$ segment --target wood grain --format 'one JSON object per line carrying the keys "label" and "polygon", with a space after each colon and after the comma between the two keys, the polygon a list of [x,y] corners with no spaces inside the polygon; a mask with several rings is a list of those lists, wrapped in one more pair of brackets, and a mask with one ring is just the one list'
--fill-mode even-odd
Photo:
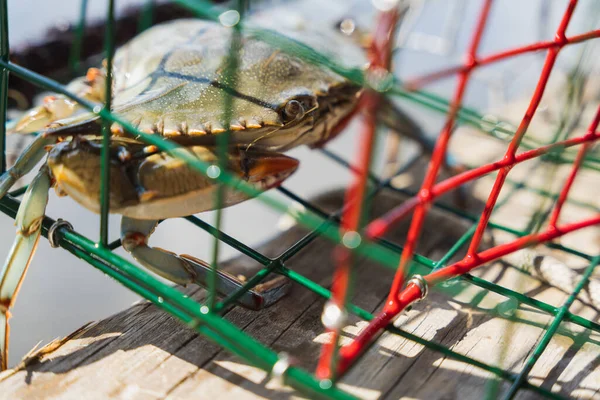
{"label": "wood grain", "polygon": [[[55,399],[120,399],[289,398],[302,396],[269,380],[266,373],[221,350],[151,304],[141,303],[93,325],[34,363],[0,375],[0,398]],[[549,316],[525,306],[514,312],[508,299],[461,281],[434,289],[428,298],[399,319],[397,324],[402,330],[436,342],[475,359],[518,373],[551,320]],[[343,379],[341,387],[362,398],[478,399],[483,397],[493,378],[490,374],[470,365],[447,358],[441,354],[397,335],[386,332]],[[295,284],[292,293],[274,306],[257,313],[237,307],[228,310],[224,317],[275,351],[285,351],[294,356],[298,364],[310,370],[315,368],[321,344],[325,339],[320,319],[324,299]],[[598,397],[600,388],[600,335],[564,323],[531,373],[530,381],[566,396],[581,398]],[[445,212],[432,208],[418,251],[433,259],[439,259],[470,226],[468,222]],[[478,270],[476,275],[559,306],[567,295],[504,263],[498,262]],[[385,299],[392,275],[390,271],[362,258],[357,265],[357,286],[352,301],[371,312],[378,310]],[[326,240],[317,239],[287,262],[286,266],[327,287],[331,284],[333,245]],[[269,255],[279,254],[307,232],[302,228],[295,226],[259,249]],[[373,214],[379,214],[402,201],[407,197],[384,190],[373,203]],[[320,197],[315,203],[327,210],[334,210],[341,203],[342,193],[338,191]],[[240,256],[222,266],[230,271],[245,271],[257,267],[251,260]],[[344,340],[349,340],[367,324],[353,316],[344,330]],[[598,313],[579,300],[571,310],[596,319]],[[406,222],[390,233],[389,239],[401,244],[407,227]],[[182,290],[199,301],[205,298],[206,292],[193,286]],[[518,398],[538,398],[532,391],[522,391]],[[517,320],[513,323],[505,317],[511,314]]]}

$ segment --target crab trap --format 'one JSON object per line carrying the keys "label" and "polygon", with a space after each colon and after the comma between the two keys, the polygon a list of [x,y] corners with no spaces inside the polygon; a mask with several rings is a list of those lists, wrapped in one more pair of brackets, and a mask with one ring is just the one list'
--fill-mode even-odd
{"label": "crab trap", "polygon": [[[0,350],[3,370],[7,368],[9,313],[40,236],[95,267],[231,353],[309,397],[354,398],[350,377],[373,373],[394,382],[420,368],[416,362],[399,377],[381,372],[388,367],[375,348],[397,336],[436,355],[441,361],[456,362],[487,377],[482,396],[511,398],[524,393],[551,398],[597,395],[598,385],[586,392],[585,379],[599,381],[598,364],[592,360],[574,385],[534,373],[558,336],[573,341],[569,350],[553,357],[573,358],[578,349],[599,349],[600,276],[594,271],[600,260],[600,153],[598,149],[600,114],[598,48],[600,7],[592,1],[539,2],[539,15],[523,15],[521,23],[536,20],[540,28],[536,39],[514,38],[515,46],[484,52],[482,43],[494,35],[512,35],[505,2],[492,0],[435,2],[391,0],[334,2],[326,7],[348,10],[338,16],[313,18],[310,24],[293,14],[314,8],[318,2],[234,2],[219,6],[205,0],[147,1],[143,7],[115,17],[114,0],[109,0],[105,22],[90,25],[86,17],[87,1],[82,0],[78,25],[24,51],[9,51],[7,0],[0,0],[0,155],[0,210],[17,221],[17,237],[0,275]],[[260,312],[289,295],[291,284],[320,298],[319,343],[318,359],[276,350],[223,317],[235,304]],[[223,231],[225,208],[254,197],[301,232],[272,255]],[[307,146],[350,176],[341,202],[308,199],[304,191],[290,190],[285,180],[304,164],[285,153],[300,146]],[[178,254],[148,245],[149,236],[167,218],[183,218],[214,238],[210,260]],[[100,231],[90,238],[78,233],[76,224],[45,216],[48,190],[52,187],[100,215]],[[460,335],[474,335],[470,349],[427,331],[429,321],[462,311],[468,325]],[[242,277],[224,270],[218,254],[225,244],[261,267],[253,275]],[[6,133],[31,138],[29,146],[8,163]],[[316,280],[293,262],[299,256],[311,257],[328,278]],[[330,144],[354,130],[355,158],[333,150]],[[199,284],[207,289],[200,303],[155,275],[179,284]],[[29,103],[39,91],[53,91],[30,110],[8,121],[8,108]],[[440,35],[428,35],[412,29],[421,16],[442,27]],[[429,68],[412,71],[406,80],[394,71],[419,56]],[[109,238],[109,213],[122,215],[121,238]],[[402,397],[415,388],[390,384],[382,397]],[[466,328],[490,322],[490,336],[478,337]],[[28,186],[12,187],[33,168],[40,169]],[[527,330],[531,336],[518,345],[526,354],[511,354],[514,342]],[[490,358],[469,355],[479,343],[490,348]],[[440,67],[436,60],[459,53],[454,65]],[[553,287],[553,296],[540,296],[539,282]],[[327,242],[327,254],[316,257],[315,243]],[[474,23],[466,27],[461,18],[475,10]],[[134,257],[135,263],[114,252],[122,247]],[[202,212],[216,209],[215,220],[208,223]],[[457,43],[469,31],[464,50]]]}

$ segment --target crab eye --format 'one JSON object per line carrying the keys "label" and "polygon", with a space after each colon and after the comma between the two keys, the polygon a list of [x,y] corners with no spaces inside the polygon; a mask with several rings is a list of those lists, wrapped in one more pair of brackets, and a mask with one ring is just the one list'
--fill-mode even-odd
{"label": "crab eye", "polygon": [[299,119],[303,117],[305,113],[304,107],[300,101],[296,100],[291,100],[287,102],[284,108],[285,116],[290,120]]}

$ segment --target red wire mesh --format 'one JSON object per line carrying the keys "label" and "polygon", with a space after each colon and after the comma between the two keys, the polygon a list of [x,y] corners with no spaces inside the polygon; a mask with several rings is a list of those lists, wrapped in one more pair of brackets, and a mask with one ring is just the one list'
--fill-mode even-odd
{"label": "red wire mesh", "polygon": [[[338,349],[339,326],[329,326],[330,340],[324,344],[317,372],[318,378],[332,378],[345,372],[379,334],[408,306],[424,296],[418,284],[411,282],[405,287],[406,269],[413,257],[430,205],[443,194],[495,171],[497,175],[465,257],[460,261],[432,272],[423,278],[428,285],[433,285],[470,271],[486,263],[529,246],[550,241],[568,233],[600,223],[600,215],[572,223],[559,225],[560,212],[587,152],[599,138],[600,107],[591,121],[585,135],[568,139],[516,154],[519,146],[539,105],[560,50],[569,45],[600,37],[600,29],[569,37],[565,34],[578,1],[570,0],[555,34],[554,40],[534,43],[482,57],[478,56],[478,51],[492,5],[492,0],[484,0],[463,64],[419,77],[407,82],[406,86],[410,91],[454,74],[458,74],[458,81],[444,126],[438,138],[421,188],[417,195],[369,224],[365,229],[365,235],[370,238],[379,237],[400,221],[412,214],[412,219],[401,258],[384,308],[352,342]],[[502,159],[477,167],[436,183],[440,168],[447,155],[448,145],[472,72],[480,67],[518,55],[543,50],[547,51],[542,71],[526,111]],[[519,238],[511,242],[498,245],[483,251],[478,251],[484,233],[508,174],[515,165],[547,153],[554,149],[571,147],[581,145],[574,163],[549,218],[548,226],[544,231]],[[354,168],[355,180],[347,192],[342,225],[344,230],[359,231],[362,212],[362,202],[370,160],[376,122],[373,116],[378,103],[379,94],[370,90],[364,96],[361,106],[364,114],[362,139],[358,166]],[[398,14],[393,10],[380,14],[370,53],[370,73],[389,69],[390,50]],[[332,301],[327,305],[343,309],[350,285],[351,254],[346,250],[340,248],[332,292]]]}
{"label": "red wire mesh", "polygon": [[[346,193],[344,210],[342,215],[341,226],[343,232],[357,232],[360,228],[368,179],[368,172],[375,140],[377,113],[380,98],[377,92],[367,91],[363,96],[359,107],[363,113],[363,131],[358,155],[359,163],[358,169],[354,171],[355,180],[349,187]],[[392,55],[389,42],[396,28],[399,16],[398,11],[394,9],[389,12],[384,13],[380,16],[369,53],[370,65],[368,73],[379,78],[389,73]],[[337,255],[338,263],[333,282],[331,305],[335,306],[339,311],[344,308],[350,282],[350,272],[352,253],[347,247],[339,247]],[[318,377],[327,377],[329,370],[335,359],[335,346],[324,346],[319,365],[316,373]],[[333,339],[333,343],[337,343],[340,326],[327,328]]]}

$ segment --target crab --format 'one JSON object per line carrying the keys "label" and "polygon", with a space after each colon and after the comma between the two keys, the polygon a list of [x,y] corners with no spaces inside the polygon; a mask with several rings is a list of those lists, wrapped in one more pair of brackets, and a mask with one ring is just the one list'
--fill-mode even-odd
{"label": "crab", "polygon": [[[148,29],[116,51],[114,59],[112,112],[144,132],[158,135],[183,145],[198,159],[216,164],[215,146],[218,135],[230,131],[230,147],[227,154],[227,167],[230,172],[262,191],[278,186],[297,169],[298,161],[282,153],[302,144],[318,148],[337,135],[356,110],[363,88],[329,70],[274,48],[249,33],[242,34],[237,84],[234,89],[225,77],[224,70],[229,52],[232,29],[213,22],[197,20],[177,20]],[[6,369],[9,311],[37,244],[50,188],[54,186],[59,193],[70,196],[83,206],[95,212],[100,210],[100,174],[102,133],[98,115],[86,111],[78,104],[60,95],[45,97],[43,104],[27,113],[16,125],[15,131],[21,133],[42,131],[0,180],[0,198],[25,174],[47,155],[46,160],[26,191],[16,219],[17,236],[0,276],[0,325],[7,327],[0,336],[1,367]],[[111,128],[110,201],[109,212],[122,215],[121,236],[123,247],[144,266],[175,283],[204,285],[210,266],[203,261],[187,255],[179,255],[148,245],[148,239],[161,219],[190,215],[213,209],[213,199],[218,183],[187,166],[184,162],[140,141],[116,123]],[[363,66],[367,62],[362,48],[334,29],[317,33],[298,30],[283,32],[336,58],[346,65]],[[414,122],[387,100],[382,99],[382,121],[395,133],[410,136],[430,151],[433,146]],[[286,293],[288,286],[279,276],[247,292],[237,302],[255,310],[270,305]],[[90,102],[104,103],[106,68],[91,68],[86,75],[71,82],[67,88]],[[237,278],[219,270],[217,288],[220,294],[227,295],[243,285]],[[248,195],[229,187],[225,192],[223,207],[247,200]],[[231,121],[223,125],[223,98],[231,95]]]}

